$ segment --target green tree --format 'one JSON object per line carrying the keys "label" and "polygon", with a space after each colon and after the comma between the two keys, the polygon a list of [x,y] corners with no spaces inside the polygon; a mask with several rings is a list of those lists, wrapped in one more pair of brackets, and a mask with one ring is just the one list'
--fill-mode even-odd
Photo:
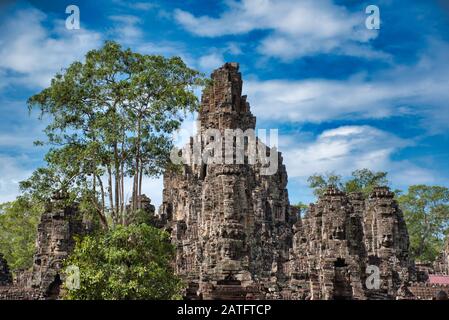
{"label": "green tree", "polygon": [[388,186],[389,182],[387,178],[387,172],[374,172],[368,169],[364,168],[365,169],[359,169],[352,172],[352,178],[345,182],[344,187],[345,192],[362,192],[366,198],[373,190],[375,186]]}
{"label": "green tree", "polygon": [[444,242],[444,236],[447,234],[449,226],[449,188],[438,186],[414,185],[409,187],[407,193],[398,197],[399,204],[404,213],[410,237],[412,255],[417,259],[424,261],[434,261],[440,252],[441,253]]}
{"label": "green tree", "polygon": [[313,189],[315,196],[319,197],[324,193],[329,185],[336,187],[341,190],[347,192],[362,192],[366,198],[371,193],[374,187],[379,186],[387,186],[389,183],[386,172],[374,172],[365,168],[353,171],[350,178],[344,182],[341,176],[334,173],[316,174],[308,178],[309,187]]}
{"label": "green tree", "polygon": [[315,174],[309,177],[308,179],[309,187],[312,189],[315,196],[318,197],[322,196],[326,190],[329,185],[336,187],[340,189],[343,189],[342,178],[340,175],[336,175],[335,173],[331,172],[330,173],[320,174]]}
{"label": "green tree", "polygon": [[124,299],[128,300],[141,299],[176,299],[181,298],[180,293],[183,285],[181,279],[174,274],[171,262],[174,256],[174,248],[170,243],[169,234],[146,224],[131,224],[127,226],[119,225],[109,231],[86,237],[78,242],[73,253],[65,263],[67,267],[76,265],[80,271],[80,288],[75,290],[66,290],[66,299],[87,300],[113,300]]}
{"label": "green tree", "polygon": [[0,204],[0,252],[3,253],[11,269],[11,270],[26,269],[32,266],[34,251],[35,253],[35,242],[38,222],[44,209],[41,203],[22,197],[14,201],[6,203]]}
{"label": "green tree", "polygon": [[51,149],[46,158],[48,166],[37,170],[29,180],[22,183],[23,190],[32,193],[37,192],[40,196],[48,198],[51,194],[62,193],[69,196],[71,200],[76,199],[80,192],[85,193],[86,189],[90,190],[90,197],[104,227],[108,226],[106,215],[110,215],[114,224],[126,224],[128,220],[125,199],[125,178],[132,178],[132,197],[134,206],[141,193],[143,175],[160,175],[168,161],[171,144],[171,133],[178,129],[186,113],[198,109],[198,100],[194,92],[195,86],[204,84],[204,80],[198,72],[187,67],[179,57],[167,58],[160,56],[144,55],[133,52],[129,49],[123,50],[118,43],[107,41],[101,49],[88,51],[84,62],[75,62],[53,78],[50,86],[28,100],[29,109],[38,108],[42,117],[50,118],[50,123],[45,129]]}
{"label": "green tree", "polygon": [[303,216],[303,214],[307,211],[308,207],[309,206],[302,202],[300,202],[298,203],[290,206],[293,207],[297,212],[298,216]]}

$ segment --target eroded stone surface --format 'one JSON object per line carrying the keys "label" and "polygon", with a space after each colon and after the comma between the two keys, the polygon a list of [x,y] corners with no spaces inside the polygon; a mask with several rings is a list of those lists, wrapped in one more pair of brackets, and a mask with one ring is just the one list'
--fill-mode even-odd
{"label": "eroded stone surface", "polygon": [[[305,295],[311,299],[394,299],[401,285],[409,283],[413,277],[413,264],[408,255],[409,240],[403,216],[388,188],[376,188],[369,198],[364,200],[361,194],[346,194],[331,187],[315,205],[311,205],[306,216],[296,223],[291,260],[292,288],[299,293],[299,298]],[[378,271],[380,283],[378,287],[369,276]]]}
{"label": "eroded stone surface", "polygon": [[36,252],[34,256],[34,263],[31,271],[19,271],[13,284],[3,287],[0,293],[0,299],[22,299],[26,300],[45,299],[56,299],[59,297],[60,289],[64,276],[61,271],[63,262],[72,251],[75,243],[74,238],[75,235],[82,235],[90,231],[82,221],[82,216],[79,212],[76,207],[69,207],[62,209],[55,205],[50,205],[42,216],[38,228],[38,232],[36,242]]}
{"label": "eroded stone surface", "polygon": [[36,242],[37,251],[34,257],[34,262],[32,274],[31,285],[34,288],[40,289],[44,294],[50,298],[57,298],[64,276],[61,272],[64,260],[74,248],[75,243],[74,236],[84,234],[86,230],[82,220],[82,216],[75,207],[68,207],[63,209],[53,208],[42,215],[40,223],[38,227],[38,234]]}
{"label": "eroded stone surface", "polygon": [[[402,215],[388,188],[377,188],[366,201],[361,194],[347,195],[333,188],[329,189],[317,204],[310,206],[308,215],[302,219],[297,219],[295,211],[290,207],[286,188],[287,176],[281,154],[277,152],[279,161],[278,172],[273,175],[262,175],[258,164],[185,164],[180,172],[167,172],[164,177],[163,203],[160,209],[161,218],[165,220],[177,250],[176,261],[176,271],[190,283],[186,297],[211,299],[235,297],[282,299],[393,299],[402,284],[407,283],[413,273],[413,266],[408,257],[408,235]],[[228,63],[212,73],[212,84],[204,90],[201,104],[199,135],[211,128],[223,131],[227,129],[255,129],[255,120],[245,96],[241,95],[243,82],[236,63]],[[366,285],[368,266],[379,268],[380,286],[374,290],[367,290]],[[189,145],[193,145],[198,136],[192,138]]]}
{"label": "eroded stone surface", "polygon": [[[292,224],[295,218],[289,205],[286,186],[287,182],[287,175],[280,152],[278,155],[279,169],[275,175],[261,175],[261,164],[236,164],[184,165],[181,173],[167,173],[164,177],[163,203],[160,212],[168,221],[167,228],[171,231],[173,242],[177,247],[176,264],[176,271],[192,283],[189,292],[196,291],[207,298],[217,298],[215,291],[230,291],[240,298],[249,295],[254,296],[254,286],[263,285],[262,292],[274,297],[279,294],[279,283],[286,281],[284,270],[288,257],[288,252],[292,239]],[[203,93],[201,111],[199,116],[201,123],[200,134],[211,128],[219,129],[224,137],[224,129],[240,129],[244,131],[255,128],[255,117],[251,114],[249,104],[242,94],[242,82],[237,63],[229,63],[212,73],[213,83]],[[226,279],[236,279],[230,287],[226,287]],[[229,292],[223,296],[233,296]]]}

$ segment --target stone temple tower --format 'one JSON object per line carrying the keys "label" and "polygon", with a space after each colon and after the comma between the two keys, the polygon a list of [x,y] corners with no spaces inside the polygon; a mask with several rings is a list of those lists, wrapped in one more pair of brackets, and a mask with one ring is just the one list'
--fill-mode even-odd
{"label": "stone temple tower", "polygon": [[406,287],[414,276],[413,263],[409,256],[409,239],[404,219],[392,192],[386,187],[376,187],[365,200],[360,192],[347,194],[333,187],[329,187],[316,204],[310,206],[307,214],[295,224],[291,262],[289,273],[293,298],[328,299],[338,300],[367,299],[395,299],[401,287]]}
{"label": "stone temple tower", "polygon": [[[292,240],[292,226],[296,217],[292,213],[289,203],[287,191],[287,176],[280,152],[265,147],[264,151],[276,156],[278,165],[274,174],[261,174],[263,164],[248,162],[247,154],[243,163],[188,163],[183,165],[182,172],[167,172],[164,177],[163,202],[160,209],[161,216],[167,220],[166,228],[171,232],[173,241],[176,246],[176,272],[190,283],[186,295],[191,298],[221,299],[260,297],[277,297],[286,278],[284,271],[288,261],[288,253]],[[242,81],[238,63],[228,63],[211,73],[212,82],[203,92],[199,117],[200,129],[196,137],[191,138],[190,147],[202,137],[201,146],[217,137],[207,134],[208,130],[214,129],[223,136],[227,129],[240,129],[244,131],[255,128],[256,118],[252,115],[246,96],[242,96]],[[223,141],[218,149],[224,153],[235,152],[235,148],[226,151]],[[231,145],[236,145],[236,139]]]}

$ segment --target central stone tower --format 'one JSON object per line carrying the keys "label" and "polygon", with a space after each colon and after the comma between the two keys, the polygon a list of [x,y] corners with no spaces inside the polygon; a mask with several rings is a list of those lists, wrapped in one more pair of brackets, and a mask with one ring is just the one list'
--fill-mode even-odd
{"label": "central stone tower", "polygon": [[[159,212],[167,221],[166,228],[172,233],[172,240],[176,246],[176,271],[190,283],[186,296],[192,298],[216,299],[249,298],[276,298],[286,281],[285,272],[292,240],[292,226],[296,218],[290,207],[286,188],[287,176],[281,155],[276,150],[265,147],[268,154],[272,152],[276,152],[278,166],[276,172],[271,175],[261,174],[262,164],[249,164],[246,154],[244,163],[194,163],[184,164],[181,172],[166,173],[164,177],[163,203]],[[200,129],[196,137],[191,137],[190,146],[201,137],[210,129],[214,129],[224,136],[226,129],[255,129],[256,119],[252,114],[246,96],[242,96],[242,81],[238,63],[228,63],[211,73],[212,82],[203,91],[199,116]]]}

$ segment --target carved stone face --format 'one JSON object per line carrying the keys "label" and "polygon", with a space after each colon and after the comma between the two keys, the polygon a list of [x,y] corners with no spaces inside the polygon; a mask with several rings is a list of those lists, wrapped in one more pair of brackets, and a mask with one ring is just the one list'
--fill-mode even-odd
{"label": "carved stone face", "polygon": [[392,246],[393,242],[393,238],[391,234],[384,234],[382,238],[381,246],[382,245],[384,247],[388,248]]}
{"label": "carved stone face", "polygon": [[59,235],[55,237],[53,241],[54,249],[54,253],[58,253],[63,252],[67,249],[65,248],[66,240],[64,236],[62,236]]}
{"label": "carved stone face", "polygon": [[230,257],[231,255],[231,249],[229,244],[225,243],[222,248],[222,251],[223,257]]}
{"label": "carved stone face", "polygon": [[62,251],[63,245],[64,240],[62,239],[58,239],[56,243],[56,250],[58,251]]}
{"label": "carved stone face", "polygon": [[340,226],[338,226],[334,228],[332,234],[333,239],[340,240],[344,240],[344,231],[342,227]]}

